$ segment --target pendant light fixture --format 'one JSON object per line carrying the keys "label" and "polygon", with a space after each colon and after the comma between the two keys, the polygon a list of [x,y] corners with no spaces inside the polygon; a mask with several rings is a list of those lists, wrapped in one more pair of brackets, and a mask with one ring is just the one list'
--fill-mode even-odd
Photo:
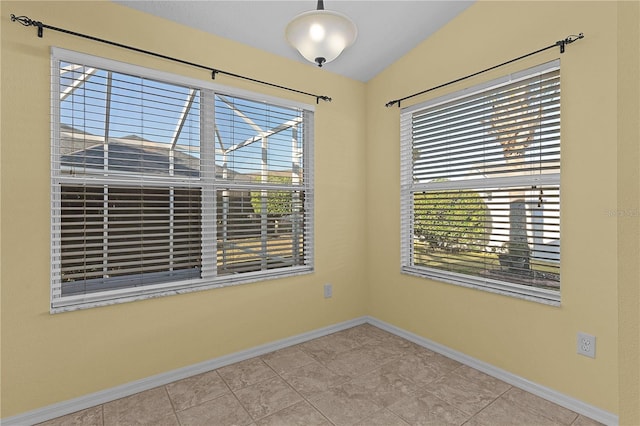
{"label": "pendant light fixture", "polygon": [[323,0],[317,0],[317,10],[305,12],[293,18],[286,28],[285,35],[289,43],[300,52],[303,57],[321,67],[326,63],[330,62],[337,58],[343,50],[354,42],[357,36],[357,27],[348,17],[335,11],[325,10]]}

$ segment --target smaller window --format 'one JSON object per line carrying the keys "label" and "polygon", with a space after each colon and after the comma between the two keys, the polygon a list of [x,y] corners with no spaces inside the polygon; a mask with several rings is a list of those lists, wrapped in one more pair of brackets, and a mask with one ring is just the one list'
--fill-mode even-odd
{"label": "smaller window", "polygon": [[447,282],[554,303],[560,301],[560,85],[558,61],[403,110],[401,117],[401,172],[402,268],[404,272]]}

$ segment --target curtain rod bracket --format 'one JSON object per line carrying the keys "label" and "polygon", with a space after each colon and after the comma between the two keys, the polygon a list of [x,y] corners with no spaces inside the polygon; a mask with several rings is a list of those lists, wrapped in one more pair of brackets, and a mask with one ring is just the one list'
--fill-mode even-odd
{"label": "curtain rod bracket", "polygon": [[211,76],[212,80],[215,80],[216,79],[216,75],[219,71],[214,69],[210,71],[213,73],[212,74]]}

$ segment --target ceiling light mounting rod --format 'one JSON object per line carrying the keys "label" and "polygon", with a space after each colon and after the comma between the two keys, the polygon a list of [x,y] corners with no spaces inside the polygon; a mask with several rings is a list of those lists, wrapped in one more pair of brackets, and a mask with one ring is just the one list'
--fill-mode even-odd
{"label": "ceiling light mounting rod", "polygon": [[396,105],[400,107],[402,101],[445,87],[495,69],[534,55],[539,53],[556,47],[560,47],[560,54],[565,53],[565,46],[585,37],[583,33],[579,33],[578,35],[570,35],[564,39],[558,41],[553,44],[499,64],[451,81],[413,94],[402,98],[390,101],[384,106],[389,107]]}
{"label": "ceiling light mounting rod", "polygon": [[284,90],[301,94],[315,98],[317,104],[321,100],[329,102],[332,100],[329,96],[315,94],[272,83],[225,71],[211,67],[180,59],[154,52],[127,45],[85,34],[45,24],[39,21],[34,20],[26,16],[17,16],[11,13],[10,17],[12,22],[17,22],[27,27],[31,26],[35,26],[38,30],[37,34],[39,38],[43,38],[43,30],[44,28],[74,36],[75,36],[137,52],[194,67],[207,70],[211,72],[211,78],[215,80],[216,74],[221,74]]}

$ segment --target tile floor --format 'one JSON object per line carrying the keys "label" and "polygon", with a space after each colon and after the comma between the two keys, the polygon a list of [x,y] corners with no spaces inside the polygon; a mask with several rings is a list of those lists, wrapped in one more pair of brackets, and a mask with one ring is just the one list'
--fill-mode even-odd
{"label": "tile floor", "polygon": [[600,424],[592,420],[370,325],[366,324],[215,370],[46,422],[40,425],[134,425],[138,424],[168,426],[211,425],[215,426],[234,425],[261,426],[300,425],[304,426],[321,425],[397,426],[418,425],[568,425],[583,426]]}

